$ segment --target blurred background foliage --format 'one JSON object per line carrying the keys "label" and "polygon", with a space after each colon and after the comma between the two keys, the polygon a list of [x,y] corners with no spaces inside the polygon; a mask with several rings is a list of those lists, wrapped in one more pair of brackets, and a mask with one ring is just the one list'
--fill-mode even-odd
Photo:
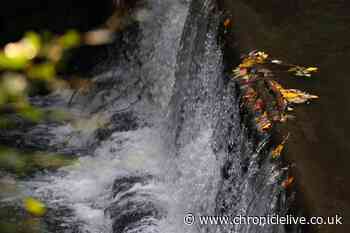
{"label": "blurred background foliage", "polygon": [[[48,91],[52,90],[60,86],[64,85],[63,81],[57,77],[57,71],[63,64],[64,53],[68,50],[77,47],[80,43],[80,34],[75,31],[71,30],[60,36],[53,36],[48,33],[41,35],[34,32],[29,32],[19,41],[6,44],[0,53],[0,113],[14,112],[27,119],[37,122],[43,117],[43,112],[39,109],[32,107],[28,100],[28,95],[34,95],[38,85]],[[2,116],[0,126],[6,126],[10,121]]]}
{"label": "blurred background foliage", "polygon": [[1,169],[9,172],[14,173],[18,176],[22,177],[26,177],[36,171],[46,169],[55,169],[72,164],[74,160],[72,157],[73,156],[52,154],[39,152],[21,152],[17,150],[5,147],[0,148],[1,153],[0,154],[0,159]]}
{"label": "blurred background foliage", "polygon": [[[58,121],[70,119],[69,115],[58,109],[44,109],[33,106],[30,102],[30,97],[50,93],[55,90],[63,88],[70,88],[82,91],[86,93],[91,85],[91,81],[88,78],[70,74],[62,73],[68,63],[67,61],[71,51],[75,48],[84,46],[88,46],[92,47],[112,43],[115,30],[107,27],[102,27],[82,33],[75,30],[69,30],[61,35],[54,35],[48,31],[40,34],[33,31],[27,32],[20,41],[7,43],[0,51],[0,130],[10,130],[17,127],[16,123],[19,117],[29,124],[34,124],[44,120]],[[21,156],[21,154],[0,147],[0,169],[4,169],[19,173],[31,171],[33,167],[51,167],[58,164],[65,165],[65,159],[55,156],[49,156],[50,160],[40,160],[40,165],[37,159],[33,164],[32,156]],[[89,127],[89,124],[84,123],[85,127]],[[115,15],[113,15],[112,19],[115,19]],[[30,164],[29,168],[25,167]]]}
{"label": "blurred background foliage", "polygon": [[[63,87],[74,89],[86,88],[90,82],[88,77],[94,66],[107,57],[110,44],[114,32],[103,24],[114,13],[113,0],[103,0],[96,2],[80,2],[68,0],[56,1],[32,0],[21,2],[9,1],[1,9],[0,20],[0,128],[6,137],[6,132],[21,131],[23,126],[29,127],[47,120],[58,122],[65,120],[78,121],[66,112],[58,109],[43,109],[31,104],[31,98],[40,95],[45,95]],[[27,196],[22,190],[20,184],[21,180],[45,171],[59,168],[76,162],[75,155],[64,155],[40,151],[36,149],[25,149],[8,139],[1,136],[0,141],[0,233],[30,233],[47,232],[48,227],[41,217],[50,209],[40,200]],[[75,30],[66,30],[71,28]]]}
{"label": "blurred background foliage", "polygon": [[[64,113],[58,112],[46,111],[38,107],[33,106],[30,102],[29,97],[38,94],[44,90],[44,93],[49,93],[54,90],[66,85],[66,81],[59,77],[58,72],[64,65],[66,55],[67,51],[80,46],[82,41],[81,34],[74,30],[70,30],[62,35],[53,35],[49,33],[40,34],[32,31],[27,32],[22,39],[16,42],[7,43],[0,51],[0,130],[10,130],[16,127],[15,116],[35,124],[48,117],[54,120],[64,119]],[[49,169],[56,169],[63,166],[70,165],[74,161],[73,156],[50,154],[45,152],[22,151],[17,148],[10,148],[0,144],[0,172],[7,174],[13,174],[18,178],[24,178],[38,171]],[[5,233],[8,232],[40,232],[42,229],[40,217],[46,213],[46,209],[45,204],[40,201],[33,198],[23,196],[18,199],[23,199],[23,203],[18,203],[14,205],[4,206],[0,205],[0,231]],[[1,186],[0,197],[5,198],[11,198],[17,195],[23,195],[18,191],[16,179],[11,179],[5,176],[1,176]]]}

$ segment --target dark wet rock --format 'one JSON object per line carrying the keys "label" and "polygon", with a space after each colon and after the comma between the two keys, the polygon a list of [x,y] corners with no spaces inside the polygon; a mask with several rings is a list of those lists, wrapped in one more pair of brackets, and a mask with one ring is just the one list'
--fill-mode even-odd
{"label": "dark wet rock", "polygon": [[119,233],[126,232],[132,229],[145,227],[151,225],[155,225],[155,220],[160,219],[165,216],[165,212],[160,204],[159,204],[149,196],[145,195],[136,194],[131,197],[129,195],[127,199],[118,201],[114,203],[108,208],[108,212],[113,220],[113,233]]}
{"label": "dark wet rock", "polygon": [[74,211],[71,209],[67,207],[61,206],[57,206],[54,208],[48,209],[47,213],[46,214],[43,219],[44,224],[45,223],[46,227],[50,232],[61,233],[82,233],[80,226],[83,223],[76,222],[72,223],[69,219],[70,219],[75,216],[74,215]]}
{"label": "dark wet rock", "polygon": [[151,175],[145,175],[143,176],[132,176],[117,178],[114,182],[112,190],[113,190],[113,195],[114,197],[119,194],[127,191],[137,184],[144,185],[148,183],[152,177]]}
{"label": "dark wet rock", "polygon": [[101,141],[106,140],[112,133],[117,132],[123,132],[127,131],[136,130],[139,126],[138,120],[136,116],[135,116],[130,112],[126,112],[122,113],[118,113],[114,115],[113,116],[109,124],[109,127],[98,129],[97,128],[96,135],[96,136],[100,142]]}
{"label": "dark wet rock", "polygon": [[[202,128],[208,127],[208,123],[215,128],[212,143],[213,150],[218,152],[218,157],[225,153],[222,171],[222,179],[216,201],[216,215],[235,216],[240,215],[247,216],[263,216],[274,214],[286,214],[287,204],[284,200],[285,192],[279,185],[285,174],[281,169],[281,164],[271,161],[268,156],[267,145],[269,141],[269,137],[257,137],[253,135],[247,135],[249,131],[240,110],[240,94],[237,86],[233,80],[226,80],[223,69],[219,69],[208,77],[201,75],[202,68],[207,66],[212,67],[214,61],[219,57],[213,57],[208,61],[208,57],[204,55],[210,51],[211,56],[220,49],[214,46],[210,47],[209,37],[214,38],[218,37],[220,17],[218,18],[217,7],[214,1],[201,1],[193,0],[183,34],[182,49],[178,54],[179,66],[177,72],[177,78],[175,86],[175,93],[171,102],[172,114],[170,118],[170,138],[174,140],[175,148],[182,148],[190,141],[198,137],[198,131]],[[221,226],[222,232],[267,232],[285,232],[284,226],[270,225],[264,227],[253,225],[237,225],[235,226]],[[203,124],[200,119],[199,114],[205,119]],[[234,61],[224,61],[230,64]],[[216,63],[216,67],[221,65]]]}
{"label": "dark wet rock", "polygon": [[49,134],[47,125],[38,125],[34,127],[33,124],[20,120],[20,127],[13,129],[0,129],[0,140],[3,145],[10,146],[14,147],[18,149],[42,150],[46,150],[50,151],[51,149],[49,145],[50,139],[54,136]]}
{"label": "dark wet rock", "polygon": [[117,198],[115,202],[110,205],[105,212],[113,219],[113,232],[116,233],[128,232],[129,230],[136,229],[140,230],[148,226],[155,225],[156,220],[166,216],[166,212],[162,206],[151,193],[141,189],[133,190],[133,187],[137,186],[141,187],[146,185],[151,182],[152,176],[148,175],[140,176],[132,176],[117,178],[114,183],[113,188],[113,194],[114,198]]}

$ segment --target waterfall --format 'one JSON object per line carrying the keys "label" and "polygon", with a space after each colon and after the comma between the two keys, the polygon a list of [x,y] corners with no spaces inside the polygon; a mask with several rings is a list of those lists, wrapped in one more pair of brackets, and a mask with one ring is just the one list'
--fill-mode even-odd
{"label": "waterfall", "polygon": [[[79,156],[77,164],[64,167],[54,173],[41,174],[22,182],[27,194],[41,199],[48,205],[49,211],[46,218],[48,232],[121,233],[152,232],[181,233],[204,232],[285,232],[281,226],[230,225],[214,226],[195,224],[189,227],[183,223],[184,216],[189,213],[196,215],[263,215],[281,213],[285,210],[282,191],[278,184],[282,173],[276,164],[271,163],[247,135],[247,130],[241,121],[237,89],[235,83],[224,75],[222,51],[218,39],[221,16],[214,0],[146,0],[144,5],[133,13],[135,22],[117,35],[117,41],[111,49],[112,59],[100,67],[101,72],[94,76],[95,87],[86,95],[81,95],[74,99],[73,105],[68,109],[78,121],[59,124],[42,123],[31,130],[33,141],[45,139],[49,150],[64,153],[70,153]],[[35,103],[39,105],[51,101],[50,106],[66,106],[69,100],[69,91],[63,90]]]}

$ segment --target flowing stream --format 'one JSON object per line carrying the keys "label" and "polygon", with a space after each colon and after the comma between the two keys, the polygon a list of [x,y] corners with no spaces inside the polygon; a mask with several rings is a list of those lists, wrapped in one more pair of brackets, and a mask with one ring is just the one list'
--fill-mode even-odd
{"label": "flowing stream", "polygon": [[286,232],[281,225],[185,225],[183,219],[186,214],[203,215],[244,215],[259,216],[284,213],[287,209],[284,191],[279,187],[283,172],[276,163],[270,162],[263,149],[267,139],[249,140],[247,129],[242,122],[239,109],[239,94],[235,83],[224,75],[222,50],[218,41],[219,25],[222,19],[214,0],[146,0],[144,5],[135,11],[134,18],[138,21],[117,35],[116,43],[110,47],[110,59],[99,66],[100,71],[94,76],[95,86],[87,95],[79,95],[74,98],[71,107],[67,107],[71,94],[70,90],[62,90],[48,97],[33,100],[38,106],[63,107],[76,116],[77,121],[60,124],[43,123],[31,129],[29,145],[50,151],[78,155],[78,162],[73,165],[64,167],[57,171],[38,175],[21,183],[26,194],[40,199],[50,208],[46,218],[48,232],[77,233],[116,233],[157,232],[161,233],[225,232]]}

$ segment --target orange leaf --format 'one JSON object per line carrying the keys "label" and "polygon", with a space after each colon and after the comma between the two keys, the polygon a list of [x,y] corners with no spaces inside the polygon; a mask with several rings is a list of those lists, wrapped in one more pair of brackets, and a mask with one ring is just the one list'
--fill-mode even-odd
{"label": "orange leaf", "polygon": [[226,28],[230,26],[231,24],[231,20],[230,19],[226,19],[224,22],[224,27]]}
{"label": "orange leaf", "polygon": [[272,150],[272,158],[274,159],[278,159],[276,158],[280,157],[281,154],[284,148],[284,146],[285,145],[281,144],[276,147],[276,148]]}
{"label": "orange leaf", "polygon": [[289,137],[289,132],[288,134],[281,143],[282,144],[280,144],[275,148],[272,150],[271,155],[272,153],[272,158],[274,159],[278,159],[276,158],[280,157],[281,154],[284,148],[284,146]]}
{"label": "orange leaf", "polygon": [[290,176],[288,178],[282,182],[281,186],[286,189],[290,187],[294,181],[294,177]]}

